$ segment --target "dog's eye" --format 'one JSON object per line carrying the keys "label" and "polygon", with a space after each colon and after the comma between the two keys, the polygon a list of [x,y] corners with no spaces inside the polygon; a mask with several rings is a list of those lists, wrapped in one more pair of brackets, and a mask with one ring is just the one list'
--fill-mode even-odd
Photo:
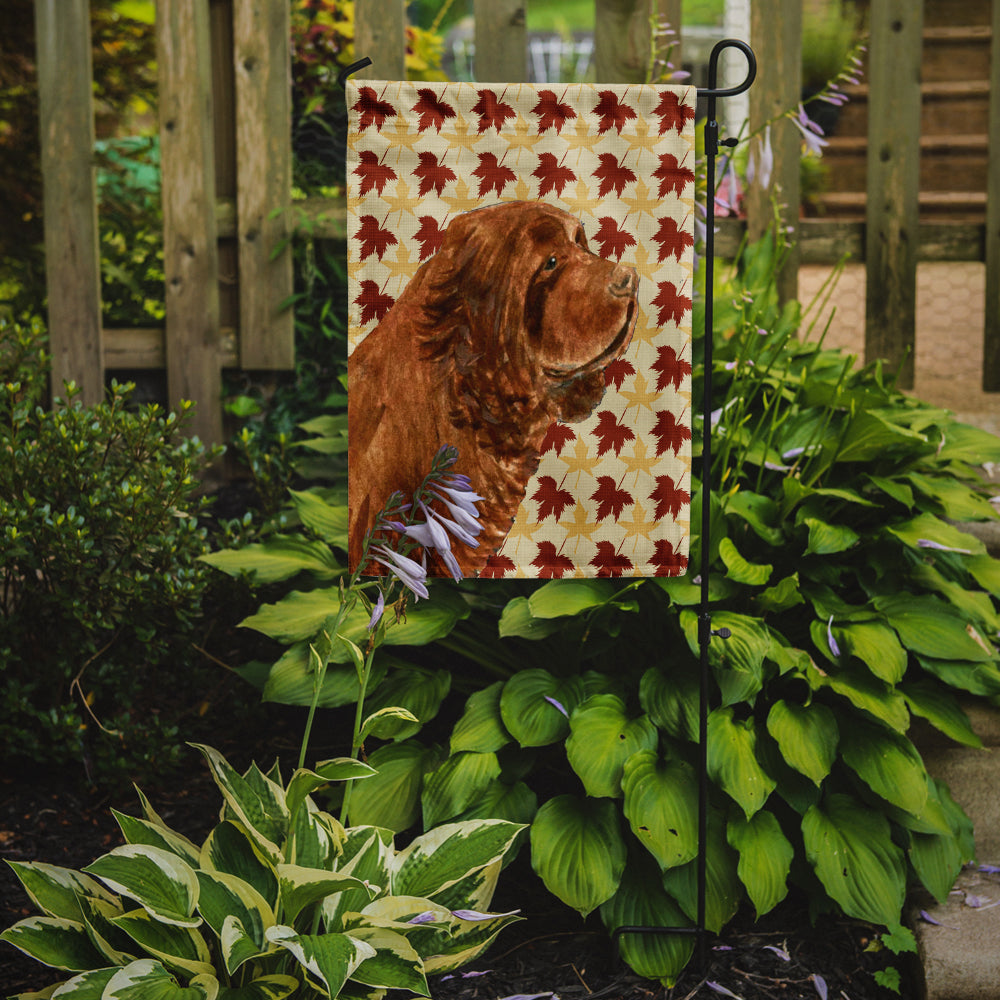
{"label": "dog's eye", "polygon": [[551,256],[546,262],[544,266],[544,270],[550,271],[555,269],[558,265],[558,261],[556,256]]}

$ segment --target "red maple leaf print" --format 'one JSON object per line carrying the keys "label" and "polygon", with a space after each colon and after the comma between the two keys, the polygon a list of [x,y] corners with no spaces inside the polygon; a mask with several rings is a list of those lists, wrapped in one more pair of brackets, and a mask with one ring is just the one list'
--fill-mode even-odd
{"label": "red maple leaf print", "polygon": [[420,88],[418,92],[419,98],[412,111],[420,115],[418,122],[418,131],[423,132],[433,125],[438,133],[445,120],[456,117],[456,113],[453,107],[437,97],[433,90],[429,88]]}
{"label": "red maple leaf print", "polygon": [[558,457],[562,450],[567,443],[576,439],[575,432],[567,426],[555,420],[549,427],[539,449],[541,454],[553,449]]}
{"label": "red maple leaf print", "polygon": [[626,358],[618,358],[607,366],[605,370],[605,387],[614,384],[616,389],[620,391],[625,376],[637,374],[634,367]]}
{"label": "red maple leaf print", "polygon": [[420,178],[418,196],[424,196],[433,189],[440,198],[446,183],[457,180],[457,176],[452,168],[440,162],[433,152],[423,151],[418,154],[420,162],[413,170],[414,175]]}
{"label": "red maple leaf print", "polygon": [[571,169],[560,164],[552,152],[544,152],[539,155],[539,164],[531,175],[540,178],[539,197],[543,196],[554,189],[560,197],[566,184],[577,179],[576,175]]}
{"label": "red maple leaf print", "polygon": [[502,195],[504,187],[509,183],[516,181],[516,175],[514,171],[498,162],[495,154],[491,152],[477,154],[480,161],[479,166],[471,173],[480,178],[479,187],[479,196],[482,197],[490,191],[494,191],[498,196]]}
{"label": "red maple leaf print", "polygon": [[658,349],[658,358],[651,366],[658,374],[656,386],[656,391],[662,391],[667,385],[671,384],[679,390],[684,378],[692,373],[692,366],[687,360],[679,357],[673,346],[667,345],[661,345]]}
{"label": "red maple leaf print", "polygon": [[532,499],[539,502],[538,519],[543,520],[553,514],[557,523],[567,506],[575,505],[575,498],[573,494],[560,488],[552,476],[544,475],[539,478],[539,487]]}
{"label": "red maple leaf print", "polygon": [[375,153],[369,150],[363,150],[361,154],[361,162],[353,172],[362,179],[358,194],[362,196],[371,190],[376,189],[380,195],[388,181],[398,179],[397,174],[390,166],[380,163]]}
{"label": "red maple leaf print", "polygon": [[372,87],[362,86],[359,91],[359,99],[352,109],[359,113],[358,127],[360,131],[364,131],[373,124],[379,132],[387,117],[396,117],[396,111],[392,104],[379,100],[376,92]]}
{"label": "red maple leaf print", "polygon": [[636,239],[623,228],[619,228],[614,219],[609,216],[599,218],[600,228],[594,239],[601,245],[601,256],[607,258],[613,253],[619,261],[626,247],[636,246]]}
{"label": "red maple leaf print", "polygon": [[488,559],[484,567],[479,573],[479,577],[484,578],[501,579],[506,573],[516,571],[516,565],[509,557],[496,553],[492,553]]}
{"label": "red maple leaf print", "polygon": [[636,174],[629,168],[623,166],[613,154],[603,152],[600,156],[600,166],[595,170],[593,175],[601,180],[599,191],[599,197],[604,197],[614,190],[617,196],[621,196],[626,184],[636,181]]}
{"label": "red maple leaf print", "polygon": [[686,570],[688,563],[687,556],[675,552],[672,543],[666,539],[658,539],[655,544],[654,554],[650,557],[649,562],[657,568],[655,573],[656,577],[679,575]]}
{"label": "red maple leaf print", "polygon": [[695,180],[694,172],[689,168],[680,166],[676,157],[668,152],[659,155],[660,165],[653,172],[653,176],[659,179],[658,197],[663,198],[667,193],[672,191],[679,196],[683,195],[684,187]]}
{"label": "red maple leaf print", "polygon": [[662,95],[658,106],[653,112],[660,117],[659,135],[663,135],[671,128],[675,128],[679,136],[682,132],[686,121],[694,119],[695,115],[694,109],[680,101],[676,93],[672,91],[665,91]]}
{"label": "red maple leaf print", "polygon": [[676,486],[672,478],[667,475],[656,476],[656,486],[648,499],[656,501],[654,519],[659,520],[669,514],[672,518],[676,519],[682,508],[690,502],[690,496],[688,492]]}
{"label": "red maple leaf print", "polygon": [[553,542],[544,540],[538,543],[538,554],[530,564],[540,569],[539,578],[552,578],[561,579],[566,571],[572,572],[575,568],[572,560],[566,556],[561,554],[557,551]]}
{"label": "red maple leaf print", "polygon": [[598,578],[622,576],[626,570],[631,570],[633,565],[630,559],[623,554],[616,552],[613,543],[605,540],[597,543],[597,553],[589,564],[598,567]]}
{"label": "red maple leaf print", "polygon": [[691,432],[690,428],[678,422],[673,413],[669,411],[659,411],[657,415],[657,419],[652,432],[657,438],[657,457],[669,450],[678,453],[684,441],[691,439]]}
{"label": "red maple leaf print", "polygon": [[603,134],[614,127],[620,135],[626,121],[637,117],[636,113],[632,107],[623,103],[613,91],[607,90],[599,92],[599,100],[593,111],[601,116],[599,124],[599,134]]}
{"label": "red maple leaf print", "polygon": [[673,282],[658,282],[658,295],[653,300],[653,304],[659,307],[657,323],[661,326],[669,319],[676,323],[680,323],[685,313],[691,309],[692,302],[690,298],[680,294]]}
{"label": "red maple leaf print", "polygon": [[670,217],[661,218],[657,233],[653,235],[652,239],[661,245],[658,254],[658,262],[661,262],[672,254],[680,262],[686,247],[693,246],[693,238],[691,234],[679,228],[675,220]]}
{"label": "red maple leaf print", "polygon": [[425,215],[420,217],[420,226],[414,238],[421,244],[419,260],[423,261],[437,252],[443,243],[447,227],[441,228],[434,217]]}
{"label": "red maple leaf print", "polygon": [[619,424],[613,412],[609,410],[599,412],[599,420],[595,433],[600,439],[598,455],[602,455],[614,448],[616,456],[620,455],[620,451],[626,441],[633,440],[635,435],[632,429],[626,424]]}
{"label": "red maple leaf print", "polygon": [[618,487],[611,476],[604,475],[597,478],[598,488],[590,498],[598,503],[598,507],[596,516],[599,521],[611,516],[617,522],[624,508],[633,504],[634,500],[631,494],[627,491]]}
{"label": "red maple leaf print", "polygon": [[361,225],[355,236],[361,243],[361,261],[374,254],[381,260],[388,246],[397,244],[399,239],[389,230],[381,228],[376,217],[372,215],[362,215],[361,220]]}
{"label": "red maple leaf print", "polygon": [[569,104],[561,103],[553,90],[546,89],[539,91],[539,99],[532,113],[541,116],[537,127],[540,134],[553,127],[558,135],[568,120],[576,118],[576,113]]}
{"label": "red maple leaf print", "polygon": [[498,134],[507,119],[516,117],[514,110],[509,104],[501,101],[492,89],[479,90],[479,99],[472,109],[480,118],[478,131],[481,135],[493,126]]}
{"label": "red maple leaf print", "polygon": [[361,282],[361,292],[354,302],[362,307],[361,324],[366,325],[373,321],[380,321],[393,305],[395,300],[387,294],[383,294],[374,280],[366,279]]}

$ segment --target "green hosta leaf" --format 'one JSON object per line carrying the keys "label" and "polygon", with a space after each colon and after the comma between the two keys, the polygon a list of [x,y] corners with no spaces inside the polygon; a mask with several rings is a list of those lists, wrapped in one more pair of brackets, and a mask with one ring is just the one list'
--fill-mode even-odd
{"label": "green hosta leaf", "polygon": [[612,896],[617,890],[625,867],[626,849],[620,830],[616,806],[611,801],[562,795],[547,800],[540,808],[532,825],[530,837],[532,866],[552,893],[585,916]]}
{"label": "green hosta leaf", "polygon": [[922,435],[890,422],[872,411],[866,410],[860,412],[852,421],[842,440],[836,456],[836,462],[862,462],[880,458],[889,448],[926,445],[926,438]]}
{"label": "green hosta leaf", "polygon": [[456,819],[463,820],[496,818],[515,823],[527,825],[532,822],[538,807],[536,794],[523,782],[519,781],[510,785],[501,780],[497,780],[490,783],[471,804]]}
{"label": "green hosta leaf", "polygon": [[985,462],[1000,462],[1000,442],[995,434],[974,426],[950,420],[944,431],[944,441],[936,456],[940,462],[958,461],[977,466]]}
{"label": "green hosta leaf", "polygon": [[907,654],[893,630],[877,622],[862,622],[835,626],[833,631],[842,651],[856,657],[866,664],[873,675],[891,685],[897,684],[906,672]]}
{"label": "green hosta leaf", "polygon": [[298,935],[291,926],[278,925],[268,929],[267,937],[270,942],[289,951],[314,980],[321,984],[328,992],[331,997],[337,996],[347,980],[365,960],[375,957],[376,950],[365,942],[346,934],[336,933],[317,935]]}
{"label": "green hosta leaf", "polygon": [[952,834],[928,834],[915,832],[910,834],[909,858],[913,867],[925,888],[942,904],[946,902],[964,862],[963,854],[957,838]]}
{"label": "green hosta leaf", "polygon": [[299,980],[287,975],[273,974],[260,977],[245,985],[238,987],[223,988],[219,994],[218,1000],[284,1000],[292,995],[300,984]]}
{"label": "green hosta leaf", "polygon": [[403,989],[422,996],[430,996],[421,957],[403,935],[385,928],[360,926],[350,931],[354,939],[363,941],[375,948],[375,955],[363,961],[351,975],[352,980],[369,986],[387,989]]}
{"label": "green hosta leaf", "polygon": [[676,739],[692,741],[697,741],[699,729],[699,679],[694,667],[685,661],[674,661],[668,672],[658,667],[651,667],[643,675],[640,682],[639,695],[640,705],[657,726]]}
{"label": "green hosta leaf", "polygon": [[[709,646],[708,657],[723,695],[723,704],[729,705],[744,701],[751,701],[763,685],[763,665],[771,646],[770,634],[762,621],[745,615],[728,612],[717,612],[712,615],[712,630],[729,629],[729,638],[713,637]],[[684,611],[679,618],[693,656],[699,656],[698,619],[694,612]]]}
{"label": "green hosta leaf", "polygon": [[96,879],[71,869],[38,862],[7,861],[35,906],[48,916],[65,918],[74,921],[79,921],[84,918],[78,897],[89,896],[113,903],[115,899]]}
{"label": "green hosta leaf", "polygon": [[370,778],[377,774],[376,769],[361,761],[348,757],[340,757],[317,763],[314,770],[300,768],[293,774],[286,791],[286,806],[290,814],[296,813],[307,797],[317,790],[330,782]]}
{"label": "green hosta leaf", "polygon": [[216,1000],[219,993],[219,983],[211,974],[201,974],[192,979],[187,987],[180,986],[175,978],[158,961],[142,958],[117,971],[108,982],[102,995],[102,1000]]}
{"label": "green hosta leaf", "polygon": [[813,690],[825,687],[848,700],[852,704],[884,722],[898,732],[905,732],[909,724],[909,714],[901,694],[883,682],[872,676],[867,669],[842,667],[829,674],[823,674],[813,666],[807,671],[806,676]]}
{"label": "green hosta leaf", "polygon": [[299,573],[306,572],[322,580],[332,579],[346,571],[340,566],[327,544],[295,536],[272,535],[265,542],[248,544],[238,549],[221,550],[201,556],[201,560],[232,576],[249,575],[255,584],[268,584],[289,579]]}
{"label": "green hosta leaf", "polygon": [[[299,642],[289,647],[271,667],[263,684],[262,700],[289,705],[311,705],[315,696],[316,675],[311,664],[309,643]],[[357,673],[353,667],[329,664],[323,676],[316,707],[333,708],[357,702],[360,688]],[[368,687],[376,687],[384,677],[389,657],[379,656],[374,661]]]}
{"label": "green hosta leaf", "polygon": [[[618,889],[612,897],[600,906],[600,914],[606,928],[612,933],[619,927],[649,926],[680,927],[690,926],[690,922],[678,905],[663,889],[655,867],[640,857],[630,858]],[[657,980],[670,988],[691,958],[694,947],[694,935],[668,934],[625,933],[619,939],[620,955],[638,975]]]}
{"label": "green hosta leaf", "polygon": [[302,523],[327,543],[346,549],[347,545],[349,510],[347,506],[330,504],[318,493],[312,490],[304,491],[289,490],[292,503]]}
{"label": "green hosta leaf", "polygon": [[791,767],[810,778],[817,787],[830,772],[836,757],[839,733],[834,713],[827,706],[814,702],[804,706],[778,699],[773,705],[767,718],[767,729],[778,744],[783,758]]}
{"label": "green hosta leaf", "polygon": [[0,933],[0,940],[7,942],[43,964],[59,969],[71,971],[81,971],[105,965],[105,960],[95,949],[83,924],[66,918],[35,916],[20,921]]}
{"label": "green hosta leaf", "polygon": [[660,760],[651,749],[633,754],[625,763],[622,784],[624,795],[624,813],[635,836],[656,860],[662,870],[688,863],[698,852],[697,782],[690,766],[678,760]]}
{"label": "green hosta leaf", "polygon": [[573,711],[570,722],[571,733],[566,742],[566,754],[571,767],[580,778],[589,796],[616,798],[620,797],[623,766],[628,758],[638,750],[653,750],[659,741],[655,724],[646,715],[630,720],[626,715],[624,702],[615,695],[592,695]]}
{"label": "green hosta leaf", "polygon": [[[744,896],[744,890],[737,873],[737,856],[727,843],[725,822],[721,814],[712,810],[708,819],[706,853],[706,893],[705,926],[714,933],[719,933],[724,925],[732,918]],[[684,865],[670,869],[663,873],[662,879],[665,889],[679,904],[686,915],[692,920],[696,920],[698,907],[697,875],[698,861],[694,860]]]}
{"label": "green hosta leaf", "polygon": [[500,709],[500,697],[503,686],[503,681],[498,681],[476,692],[468,698],[463,714],[454,727],[451,738],[450,747],[452,754],[460,751],[494,752],[509,743],[512,738],[503,725]]}
{"label": "green hosta leaf", "polygon": [[184,836],[162,825],[148,820],[135,818],[111,809],[127,842],[131,844],[143,844],[166,850],[176,855],[193,867],[198,864],[199,848]]}
{"label": "green hosta leaf", "polygon": [[906,812],[920,815],[927,798],[927,775],[920,756],[909,739],[900,734],[855,718],[850,721],[849,737],[841,741],[840,752],[845,762],[874,792]]}
{"label": "green hosta leaf", "polygon": [[711,779],[738,803],[748,818],[761,808],[776,784],[758,763],[756,752],[757,737],[753,718],[738,722],[733,717],[733,708],[713,709],[708,718],[708,772]]}
{"label": "green hosta leaf", "polygon": [[950,738],[963,745],[976,748],[983,746],[982,741],[973,729],[969,718],[950,690],[930,680],[904,682],[900,689],[911,712],[925,719]]}
{"label": "green hosta leaf", "polygon": [[213,973],[210,953],[202,935],[192,928],[162,923],[140,908],[113,918],[112,923],[123,931],[148,953],[159,959],[170,968],[182,971],[187,975],[209,975]]}
{"label": "green hosta leaf", "polygon": [[529,608],[533,617],[540,619],[548,619],[575,615],[607,604],[622,587],[609,580],[598,579],[551,580],[535,590],[528,599]]}
{"label": "green hosta leaf", "polygon": [[420,797],[425,773],[437,765],[439,757],[437,752],[414,741],[406,741],[381,747],[369,756],[369,762],[377,772],[375,776],[360,783],[352,789],[350,804],[351,825],[368,825],[386,828],[395,832],[401,832],[414,824],[420,816]]}
{"label": "green hosta leaf", "polygon": [[865,477],[868,481],[895,501],[909,510],[914,506],[913,490],[903,482],[885,477],[870,475]]}
{"label": "green hosta leaf", "polygon": [[379,738],[407,739],[417,733],[422,725],[435,717],[444,698],[450,689],[451,675],[448,671],[410,667],[393,671],[372,693],[366,701],[366,708],[372,712],[387,708],[401,708],[410,712],[419,721],[385,721],[380,727]]}
{"label": "green hosta leaf", "polygon": [[113,891],[136,901],[154,918],[165,923],[185,927],[195,927],[202,921],[195,913],[199,892],[198,880],[191,866],[171,852],[151,846],[127,844],[114,849],[88,866],[85,871],[98,877]]}
{"label": "green hosta leaf", "polygon": [[517,673],[505,683],[500,700],[501,716],[505,727],[522,746],[544,746],[563,739],[569,731],[569,716],[583,698],[584,694],[582,680],[577,677],[560,679],[542,669],[529,669]]}
{"label": "green hosta leaf", "polygon": [[[361,880],[341,872],[327,871],[280,863],[277,867],[283,914],[286,919],[294,921],[304,908],[329,896],[350,889],[368,890]],[[375,895],[373,890],[369,896]]]}
{"label": "green hosta leaf", "polygon": [[1000,615],[998,615],[991,595],[982,591],[969,589],[966,585],[960,584],[948,579],[933,566],[926,562],[914,567],[910,578],[917,586],[912,589],[924,589],[938,594],[957,611],[989,633],[995,636],[1000,630]]}
{"label": "green hosta leaf", "polygon": [[781,901],[788,894],[787,880],[795,850],[783,833],[775,815],[762,809],[749,820],[739,816],[730,821],[727,828],[727,841],[739,854],[737,872],[755,908],[758,919]]}
{"label": "green hosta leaf", "polygon": [[943,476],[927,476],[917,473],[909,473],[906,478],[916,487],[919,492],[939,505],[944,516],[952,521],[994,520],[996,513],[987,499],[953,477]]}
{"label": "green hosta leaf", "polygon": [[462,752],[451,756],[436,770],[426,776],[421,800],[425,828],[433,827],[446,820],[452,819],[469,807],[500,774],[501,769],[495,753]]}
{"label": "green hosta leaf", "polygon": [[916,549],[922,549],[921,542],[926,542],[975,555],[985,554],[985,546],[983,542],[971,535],[929,513],[922,513],[916,517],[904,522],[888,526],[886,530],[910,547]]}
{"label": "green hosta leaf", "polygon": [[889,823],[882,814],[843,794],[832,794],[822,803],[810,808],[803,819],[802,828],[807,858],[827,892],[850,917],[890,926],[899,923],[905,892],[905,868],[902,852],[892,841]]}
{"label": "green hosta leaf", "polygon": [[243,825],[230,821],[224,821],[216,826],[201,848],[200,869],[211,872],[219,872],[232,875],[249,884],[273,907],[277,904],[277,876],[271,863],[256,845]]}
{"label": "green hosta leaf", "polygon": [[228,920],[239,922],[238,933],[234,936],[241,942],[248,939],[250,944],[250,954],[235,952],[232,946],[224,949],[228,973],[232,975],[243,961],[255,956],[265,950],[264,930],[275,923],[275,917],[270,905],[251,885],[233,876],[217,872],[198,871],[197,875],[200,884],[199,911],[211,928],[225,945],[227,935],[231,941],[235,933],[232,929],[224,936],[224,928]]}
{"label": "green hosta leaf", "polygon": [[748,562],[739,552],[734,543],[726,536],[719,542],[719,555],[727,569],[727,576],[735,582],[751,586],[762,586],[767,583],[773,570],[773,564],[756,564]]}
{"label": "green hosta leaf", "polygon": [[498,626],[499,638],[510,638],[514,637],[532,640],[540,640],[563,630],[563,624],[557,621],[538,618],[532,615],[527,597],[515,597],[506,604],[501,614]]}
{"label": "green hosta leaf", "polygon": [[995,651],[966,619],[947,605],[931,596],[885,595],[874,599],[875,607],[884,614],[889,623],[897,632],[904,646],[918,654],[944,660],[968,660],[974,662],[983,662],[996,659]]}
{"label": "green hosta leaf", "polygon": [[782,579],[775,585],[766,589],[755,597],[756,606],[764,613],[779,613],[806,602],[800,591],[799,576],[797,572]]}
{"label": "green hosta leaf", "polygon": [[845,525],[834,525],[815,518],[805,517],[802,522],[808,527],[808,542],[805,555],[830,555],[845,551],[857,543],[860,536],[852,529]]}
{"label": "green hosta leaf", "polygon": [[443,825],[420,835],[395,857],[391,881],[392,893],[419,896],[433,899],[451,886],[480,870],[499,862],[511,847],[522,826],[500,820],[477,820]]}
{"label": "green hosta leaf", "polygon": [[950,686],[976,695],[987,696],[1000,695],[1000,669],[992,663],[987,662],[975,663],[968,661],[955,661],[941,660],[930,657],[918,656],[917,659],[923,670]]}
{"label": "green hosta leaf", "polygon": [[981,555],[971,558],[964,559],[964,565],[979,585],[995,597],[1000,597],[1000,560],[988,555]]}
{"label": "green hosta leaf", "polygon": [[726,499],[726,515],[733,515],[745,521],[758,536],[770,546],[779,547],[783,543],[784,538],[779,507],[772,498],[746,490],[740,490]]}

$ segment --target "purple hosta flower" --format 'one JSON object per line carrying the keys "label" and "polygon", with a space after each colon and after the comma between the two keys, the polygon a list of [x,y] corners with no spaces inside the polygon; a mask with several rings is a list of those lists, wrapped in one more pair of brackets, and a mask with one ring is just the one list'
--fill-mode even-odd
{"label": "purple hosta flower", "polygon": [[785,962],[790,962],[790,954],[785,948],[772,945],[765,945],[763,950],[768,950],[772,952]]}
{"label": "purple hosta flower", "polygon": [[774,156],[771,141],[771,126],[767,125],[762,136],[758,136],[756,142],[751,145],[747,168],[747,180],[749,184],[758,183],[762,189],[769,189],[774,165]]}
{"label": "purple hosta flower", "polygon": [[569,714],[566,709],[558,700],[551,696],[545,695],[543,699],[552,705],[563,715],[568,718]]}
{"label": "purple hosta flower", "polygon": [[465,909],[459,909],[457,910],[451,910],[452,915],[462,920],[473,922],[485,921],[500,917],[514,916],[520,913],[519,909],[502,913],[489,913]]}
{"label": "purple hosta flower", "polygon": [[366,629],[370,632],[374,630],[383,616],[385,605],[384,594],[379,588],[378,597],[368,624]]}
{"label": "purple hosta flower", "polygon": [[828,621],[827,635],[828,643],[831,653],[835,658],[839,658],[841,655],[841,651],[839,646],[834,637],[832,630],[833,615],[831,614]]}
{"label": "purple hosta flower", "polygon": [[714,981],[707,981],[705,985],[714,992],[732,998],[735,1000],[742,1000],[742,998],[724,986]]}
{"label": "purple hosta flower", "polygon": [[821,1000],[827,1000],[828,996],[828,987],[823,977],[817,974],[813,974],[810,978],[812,979],[814,987]]}
{"label": "purple hosta flower", "polygon": [[433,922],[437,919],[436,914],[432,911],[425,911],[409,919],[406,923],[418,925]]}
{"label": "purple hosta flower", "polygon": [[391,572],[412,592],[418,597],[430,597],[426,585],[426,569],[409,557],[396,553],[384,546],[372,546],[370,550],[373,559]]}
{"label": "purple hosta flower", "polygon": [[800,102],[798,113],[790,118],[800,132],[806,145],[808,151],[818,156],[822,156],[822,149],[829,143],[822,137],[824,133],[820,126],[809,118],[802,104]]}
{"label": "purple hosta flower", "polygon": [[715,194],[716,211],[726,215],[738,213],[739,205],[742,195],[738,178],[732,158],[729,156],[727,169],[724,174],[723,179]]}
{"label": "purple hosta flower", "polygon": [[972,551],[968,549],[953,547],[928,539],[921,538],[917,540],[917,547],[962,554],[972,555]]}
{"label": "purple hosta flower", "polygon": [[983,873],[990,874],[1000,874],[1000,866],[988,864],[978,866],[977,870]]}

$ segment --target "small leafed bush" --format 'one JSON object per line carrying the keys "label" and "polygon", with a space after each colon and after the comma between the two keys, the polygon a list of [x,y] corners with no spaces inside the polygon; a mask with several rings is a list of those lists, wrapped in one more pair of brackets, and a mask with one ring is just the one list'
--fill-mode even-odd
{"label": "small leafed bush", "polygon": [[346,828],[316,805],[310,795],[331,782],[369,779],[374,770],[353,758],[339,758],[296,770],[285,786],[276,767],[264,774],[255,764],[241,775],[215,750],[201,746],[225,803],[219,822],[200,846],[166,826],[141,793],[143,819],[115,813],[127,843],[102,856],[81,872],[42,863],[11,862],[11,866],[42,915],[26,918],[3,932],[1,938],[52,968],[75,974],[58,989],[58,996],[115,1000],[150,997],[202,1000],[281,1000],[286,997],[379,998],[390,988],[429,997],[426,975],[453,970],[478,956],[517,913],[487,913],[503,860],[522,827],[501,820],[447,824],[397,850],[390,831],[370,826]]}
{"label": "small leafed bush", "polygon": [[203,445],[185,434],[187,406],[167,415],[156,406],[130,408],[130,386],[113,385],[104,403],[85,407],[72,384],[52,408],[43,408],[46,368],[40,325],[0,324],[0,740],[5,758],[57,764],[84,759],[93,777],[103,769],[117,770],[145,756],[176,753],[176,731],[156,713],[157,683],[165,684],[192,660],[184,639],[196,626],[207,576],[197,557],[207,550],[205,531],[198,523],[197,478],[208,456]]}

